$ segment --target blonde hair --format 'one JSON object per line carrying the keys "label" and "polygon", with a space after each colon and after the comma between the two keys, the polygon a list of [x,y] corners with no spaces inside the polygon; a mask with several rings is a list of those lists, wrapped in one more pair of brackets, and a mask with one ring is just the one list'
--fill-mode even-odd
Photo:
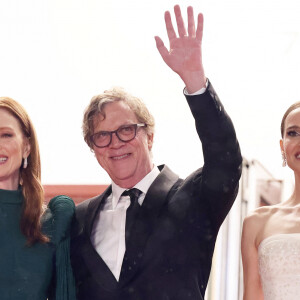
{"label": "blonde hair", "polygon": [[112,88],[114,89],[104,91],[104,93],[95,96],[91,99],[90,103],[86,109],[84,113],[83,122],[82,126],[84,139],[85,141],[92,150],[93,144],[90,139],[91,136],[94,132],[94,118],[100,115],[105,119],[105,115],[103,109],[106,104],[112,103],[118,101],[124,101],[130,108],[135,114],[139,123],[144,123],[148,126],[145,129],[148,136],[154,134],[155,123],[154,118],[151,114],[142,100],[138,98],[133,96],[126,92],[121,88]]}
{"label": "blonde hair", "polygon": [[38,242],[46,242],[50,240],[41,231],[40,217],[41,217],[43,211],[44,197],[44,193],[41,181],[41,168],[39,148],[36,133],[33,124],[24,108],[16,101],[8,97],[0,97],[0,108],[6,109],[9,113],[17,119],[25,138],[27,138],[30,145],[30,153],[27,159],[28,161],[28,165],[25,169],[20,166],[20,183],[22,186],[22,193],[24,199],[20,224],[21,231],[27,239],[28,246]]}

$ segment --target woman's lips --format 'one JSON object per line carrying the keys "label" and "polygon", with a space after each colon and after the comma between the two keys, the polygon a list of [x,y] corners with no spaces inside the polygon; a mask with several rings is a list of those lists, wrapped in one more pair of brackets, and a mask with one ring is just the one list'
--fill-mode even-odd
{"label": "woman's lips", "polygon": [[8,159],[8,157],[1,156],[0,159],[0,164],[3,163],[5,163]]}

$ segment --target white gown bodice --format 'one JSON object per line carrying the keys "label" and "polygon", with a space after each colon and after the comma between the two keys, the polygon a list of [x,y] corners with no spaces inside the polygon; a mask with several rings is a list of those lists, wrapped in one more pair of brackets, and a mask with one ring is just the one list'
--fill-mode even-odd
{"label": "white gown bodice", "polygon": [[259,269],[264,295],[264,300],[300,300],[300,233],[290,233],[288,234],[277,234],[264,239],[260,244],[258,248],[258,257]]}

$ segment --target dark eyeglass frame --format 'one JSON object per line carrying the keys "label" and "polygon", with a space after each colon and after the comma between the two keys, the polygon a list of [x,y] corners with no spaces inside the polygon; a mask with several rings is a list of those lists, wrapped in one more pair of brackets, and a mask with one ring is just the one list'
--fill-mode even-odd
{"label": "dark eyeglass frame", "polygon": [[[114,132],[115,133],[118,139],[123,142],[129,142],[135,138],[136,137],[137,129],[137,128],[146,127],[147,127],[147,124],[143,123],[139,123],[135,124],[128,124],[120,126],[117,130],[111,131],[101,131],[97,132],[90,136],[90,141],[98,148],[103,148],[107,147],[111,144],[112,140],[112,136]],[[109,134],[110,138],[108,144],[104,146],[99,146],[95,143],[94,138],[98,133],[104,133]],[[118,134],[118,131],[129,126],[133,126],[134,130],[134,136],[131,138],[127,140],[122,139]]]}

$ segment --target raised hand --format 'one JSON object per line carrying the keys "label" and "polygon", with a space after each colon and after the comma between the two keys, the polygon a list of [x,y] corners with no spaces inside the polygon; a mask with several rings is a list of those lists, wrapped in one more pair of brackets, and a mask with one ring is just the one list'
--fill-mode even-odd
{"label": "raised hand", "polygon": [[165,20],[167,32],[170,44],[170,51],[165,47],[163,41],[157,36],[155,37],[157,48],[166,64],[175,72],[180,76],[185,83],[188,92],[191,93],[195,92],[205,86],[206,80],[202,63],[202,53],[201,49],[203,30],[203,15],[199,13],[198,18],[197,31],[195,28],[194,16],[192,7],[187,7],[188,21],[188,34],[186,31],[182,17],[180,8],[177,4],[174,8],[176,19],[179,37],[177,37],[171,20],[170,12],[165,12]]}

